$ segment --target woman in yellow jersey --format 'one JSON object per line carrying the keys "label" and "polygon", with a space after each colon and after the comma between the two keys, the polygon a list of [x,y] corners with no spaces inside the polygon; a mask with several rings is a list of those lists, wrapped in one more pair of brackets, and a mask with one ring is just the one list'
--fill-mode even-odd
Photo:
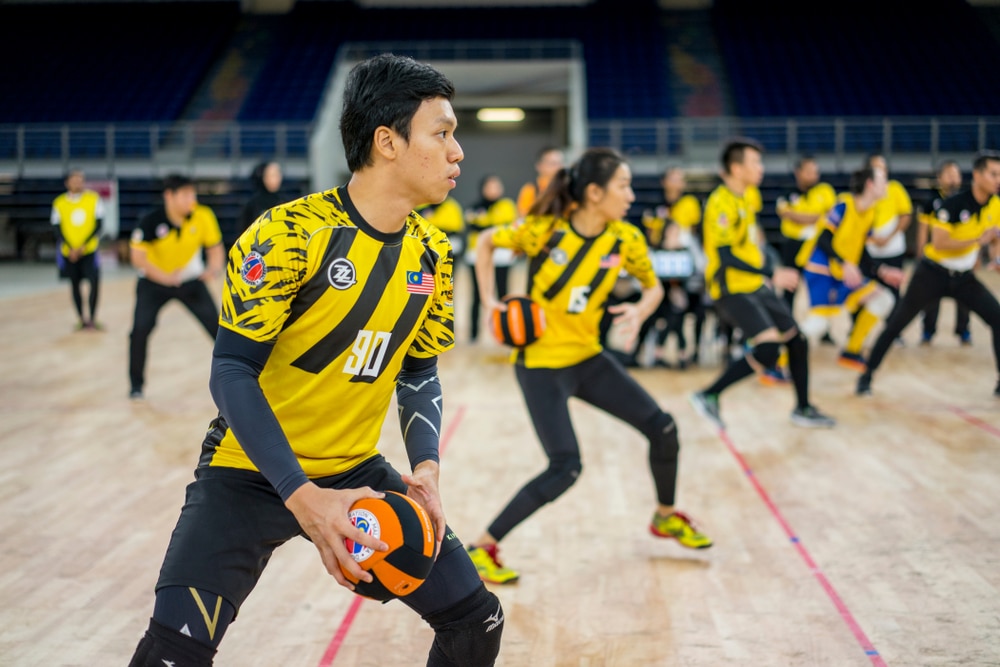
{"label": "woman in yellow jersey", "polygon": [[490,308],[501,307],[493,294],[493,248],[510,247],[525,253],[529,259],[530,297],[544,309],[548,328],[537,341],[514,353],[515,371],[536,432],[549,462],[548,467],[521,489],[468,550],[483,580],[503,584],[517,579],[517,573],[499,564],[496,545],[516,526],[571,487],[582,471],[580,451],[569,413],[568,398],[577,397],[633,426],[649,439],[649,462],[658,498],[650,529],[656,536],[674,538],[690,549],[710,547],[711,540],[696,530],[689,518],[674,509],[679,444],[676,423],[618,362],[602,350],[599,340],[599,325],[607,297],[623,268],[643,285],[640,301],[607,307],[628,335],[634,338],[641,325],[662,299],[663,290],[653,271],[642,230],[623,219],[635,198],[631,185],[631,170],[621,155],[609,148],[590,149],[569,169],[560,170],[523,223],[486,231],[479,238],[476,267],[482,301]]}
{"label": "woman in yellow jersey", "polygon": [[535,164],[536,176],[535,180],[524,184],[519,191],[517,199],[517,209],[520,216],[526,215],[539,197],[546,189],[552,178],[564,165],[564,153],[559,149],[552,146],[545,146],[537,153]]}
{"label": "woman in yellow jersey", "polygon": [[[513,223],[517,217],[516,203],[508,197],[504,197],[504,184],[497,174],[488,174],[482,179],[480,187],[480,199],[465,211],[467,221],[464,260],[471,270],[472,280],[470,326],[470,340],[475,341],[478,337],[481,315],[481,303],[475,271],[475,250],[479,235],[482,231],[494,227]],[[515,259],[515,252],[505,248],[497,248],[494,253],[496,295],[501,298],[507,293],[509,270]]]}

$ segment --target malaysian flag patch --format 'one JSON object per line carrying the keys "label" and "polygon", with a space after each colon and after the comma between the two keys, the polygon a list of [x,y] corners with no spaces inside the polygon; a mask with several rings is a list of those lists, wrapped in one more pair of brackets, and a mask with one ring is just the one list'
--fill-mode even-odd
{"label": "malaysian flag patch", "polygon": [[616,267],[619,263],[620,257],[618,254],[611,254],[600,257],[599,268],[603,269],[607,269]]}
{"label": "malaysian flag patch", "polygon": [[415,294],[432,294],[434,290],[434,279],[432,274],[418,271],[408,271],[406,275],[407,281],[407,292]]}

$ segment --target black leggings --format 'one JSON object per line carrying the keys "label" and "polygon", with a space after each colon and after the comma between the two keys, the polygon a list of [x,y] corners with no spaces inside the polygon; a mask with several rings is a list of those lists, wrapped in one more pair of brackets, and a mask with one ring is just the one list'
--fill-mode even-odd
{"label": "black leggings", "polygon": [[[96,318],[96,312],[99,292],[100,272],[97,252],[82,256],[77,262],[71,262],[66,258],[62,258],[65,263],[65,275],[71,282],[71,293],[75,308],[81,321],[86,322],[93,322]],[[85,279],[89,284],[88,307],[89,305],[89,318],[85,317],[84,312],[81,285]]]}
{"label": "black leggings", "polygon": [[972,271],[953,272],[930,260],[922,259],[917,265],[905,294],[898,303],[873,348],[868,363],[868,373],[873,373],[880,365],[895,339],[910,322],[929,304],[938,302],[942,297],[952,297],[959,305],[963,304],[983,319],[992,331],[992,339],[996,366],[1000,374],[1000,305],[994,295],[977,279]]}
{"label": "black leggings", "polygon": [[575,482],[582,470],[580,450],[570,417],[568,401],[570,397],[576,397],[626,422],[644,434],[650,442],[649,460],[658,502],[664,505],[673,505],[675,497],[678,453],[677,427],[671,416],[663,411],[652,397],[608,353],[601,353],[576,365],[565,368],[527,368],[515,365],[515,371],[537,435],[549,461],[548,468],[521,488],[488,528],[489,533],[498,541],[545,504],[556,499]]}

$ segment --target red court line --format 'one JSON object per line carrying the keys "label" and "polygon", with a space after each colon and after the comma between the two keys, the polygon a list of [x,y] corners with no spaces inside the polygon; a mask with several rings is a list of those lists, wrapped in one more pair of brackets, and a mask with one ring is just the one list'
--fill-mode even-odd
{"label": "red court line", "polygon": [[1000,429],[997,428],[986,422],[955,406],[948,406],[948,410],[955,414],[965,421],[995,436],[1000,437]]}
{"label": "red court line", "polygon": [[724,429],[717,433],[734,457],[756,491],[773,516],[778,522],[809,569],[813,574],[829,598],[865,653],[876,667],[887,667],[885,663],[857,621],[831,583],[819,568],[792,528],[755,475]]}
{"label": "red court line", "polygon": [[[362,604],[367,598],[355,595],[354,599],[327,647],[317,667],[330,667],[340,649],[347,634],[353,623]],[[439,455],[443,455],[452,436],[463,418],[466,406],[462,405],[457,408],[455,416],[442,436],[439,445]]]}

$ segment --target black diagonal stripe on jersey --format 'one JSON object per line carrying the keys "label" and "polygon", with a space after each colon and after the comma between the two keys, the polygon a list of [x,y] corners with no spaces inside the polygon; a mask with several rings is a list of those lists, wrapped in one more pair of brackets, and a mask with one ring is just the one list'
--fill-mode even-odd
{"label": "black diagonal stripe on jersey", "polygon": [[550,255],[553,248],[556,247],[563,237],[565,232],[562,230],[557,230],[551,235],[544,245],[542,250],[532,258],[528,268],[527,277],[527,293],[531,294],[531,289],[535,275],[545,261]]}
{"label": "black diagonal stripe on jersey", "polygon": [[[593,294],[594,292],[604,279],[610,268],[601,268],[597,273],[590,284],[588,294]],[[621,239],[617,239],[611,249],[606,255],[609,256],[616,254],[621,246]]]}
{"label": "black diagonal stripe on jersey", "polygon": [[544,298],[549,301],[553,299],[566,285],[571,279],[573,274],[579,267],[593,245],[595,239],[586,239],[582,245],[553,284],[548,288],[544,294]]}
{"label": "black diagonal stripe on jersey", "polygon": [[349,312],[331,331],[290,365],[315,374],[320,372],[354,343],[360,330],[365,326],[378,306],[400,259],[402,246],[382,246],[376,262],[366,280],[362,292]]}
{"label": "black diagonal stripe on jersey", "polygon": [[287,328],[319,300],[328,289],[332,289],[327,274],[330,265],[335,259],[347,257],[359,231],[356,227],[341,226],[333,228],[330,232],[331,236],[318,270],[311,280],[301,287],[291,304],[290,313],[282,328]]}
{"label": "black diagonal stripe on jersey", "polygon": [[202,451],[199,459],[198,468],[209,467],[219,445],[229,429],[228,425],[224,417],[220,413],[216,418],[211,421],[207,432],[202,444]]}
{"label": "black diagonal stripe on jersey", "polygon": [[[385,351],[384,359],[391,359],[403,341],[416,324],[430,296],[426,295],[411,294],[393,329],[393,334],[390,338]],[[379,376],[362,375],[353,375],[349,382],[373,383]],[[372,357],[379,353],[378,349],[370,351]]]}

